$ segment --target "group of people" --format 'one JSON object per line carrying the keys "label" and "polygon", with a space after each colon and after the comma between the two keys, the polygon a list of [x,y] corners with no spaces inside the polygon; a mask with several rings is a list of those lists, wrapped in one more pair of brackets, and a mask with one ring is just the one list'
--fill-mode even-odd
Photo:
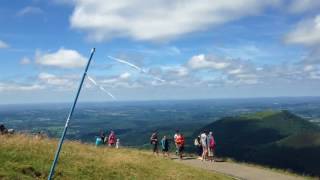
{"label": "group of people", "polygon": [[96,146],[107,145],[110,147],[112,147],[119,148],[120,146],[120,139],[118,138],[116,138],[116,136],[115,132],[111,130],[110,134],[108,135],[110,136],[106,136],[105,132],[102,130],[100,130],[100,136],[96,138]]}
{"label": "group of people", "polygon": [[[165,134],[159,141],[157,130],[153,132],[150,138],[150,143],[152,146],[152,150],[153,154],[159,154],[159,143],[160,145],[163,156],[169,157],[170,141],[173,141],[175,145],[176,155],[181,159],[183,159],[183,155],[185,148],[185,138],[183,134],[176,130],[175,135],[174,133],[173,139],[169,139]],[[214,162],[214,154],[216,146],[216,143],[212,132],[204,131],[198,136],[194,140],[194,144],[197,150],[198,158],[203,161],[209,161]],[[100,135],[96,140],[96,146],[100,146],[105,144],[111,147],[120,148],[120,139],[116,137],[115,132],[111,130],[110,135],[106,136],[105,132],[101,130]]]}
{"label": "group of people", "polygon": [[[176,149],[176,153],[179,157],[181,159],[183,158],[183,154],[185,145],[185,139],[182,133],[181,133],[177,130],[174,136],[174,141]],[[150,140],[150,144],[152,145],[152,149],[154,154],[158,154],[159,153],[158,146],[159,142],[158,138],[158,134],[156,131],[151,135]],[[169,138],[168,140],[167,136],[163,136],[160,142],[161,148],[163,155],[169,157]]]}
{"label": "group of people", "polygon": [[3,125],[5,124],[0,124],[0,135],[7,134],[14,134],[14,129],[8,129]]}
{"label": "group of people", "polygon": [[208,160],[212,162],[214,161],[214,154],[216,146],[216,143],[212,132],[205,131],[199,135],[194,141],[194,145],[195,145],[197,149],[197,153],[199,157],[198,159],[199,159],[203,160],[201,161]]}

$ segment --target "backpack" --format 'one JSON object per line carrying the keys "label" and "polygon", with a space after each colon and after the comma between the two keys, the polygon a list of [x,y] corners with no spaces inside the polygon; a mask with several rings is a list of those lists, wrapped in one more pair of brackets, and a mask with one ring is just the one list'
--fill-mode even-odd
{"label": "backpack", "polygon": [[197,146],[199,146],[200,145],[197,137],[194,141],[194,145]]}

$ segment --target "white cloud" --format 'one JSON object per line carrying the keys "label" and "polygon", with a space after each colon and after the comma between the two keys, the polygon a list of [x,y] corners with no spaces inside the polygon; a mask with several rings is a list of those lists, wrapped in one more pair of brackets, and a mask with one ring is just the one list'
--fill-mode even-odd
{"label": "white cloud", "polygon": [[20,64],[25,65],[32,63],[31,62],[31,61],[28,57],[24,57],[20,60]]}
{"label": "white cloud", "polygon": [[57,52],[51,53],[42,54],[41,52],[37,52],[36,55],[36,63],[46,66],[53,66],[63,68],[77,68],[82,67],[84,66],[86,62],[86,58],[79,53],[77,51],[68,49],[60,48]]}
{"label": "white cloud", "polygon": [[43,82],[49,85],[53,85],[64,86],[69,84],[70,82],[71,81],[65,78],[62,78],[52,74],[46,73],[41,73],[38,75],[38,79]]}
{"label": "white cloud", "polygon": [[5,42],[1,40],[0,41],[0,49],[7,48],[10,46]]}
{"label": "white cloud", "polygon": [[[142,87],[142,83],[140,79],[133,79],[132,74],[128,73],[129,72],[125,72],[121,74],[116,76],[106,78],[104,77],[100,78],[100,80],[98,80],[98,84],[100,84],[109,88],[133,88]],[[142,79],[144,79],[143,77]]]}
{"label": "white cloud", "polygon": [[318,0],[293,0],[291,4],[289,6],[289,11],[295,13],[300,13],[308,11],[315,9],[320,8],[320,1]]}
{"label": "white cloud", "polygon": [[191,69],[224,69],[230,65],[229,62],[223,61],[213,57],[209,57],[204,55],[205,54],[202,54],[194,56],[189,60],[188,65]]}
{"label": "white cloud", "polygon": [[42,14],[44,12],[41,8],[32,6],[28,6],[26,7],[25,7],[18,12],[17,11],[17,16],[23,16],[33,14]]}
{"label": "white cloud", "polygon": [[44,89],[45,87],[41,85],[37,84],[29,85],[25,85],[13,83],[0,83],[0,92],[7,91],[31,91]]}
{"label": "white cloud", "polygon": [[320,44],[320,15],[317,15],[315,18],[306,20],[303,21],[298,24],[297,27],[286,36],[285,41],[288,43],[297,44],[301,44],[311,46]]}
{"label": "white cloud", "polygon": [[281,0],[270,0],[266,1],[256,0],[217,0],[213,1],[207,0],[156,0],[152,1],[138,0],[84,0],[75,0],[74,5],[75,7],[72,16],[70,17],[71,27],[83,30],[88,32],[90,38],[94,40],[99,41],[117,37],[129,37],[136,40],[143,40],[160,41],[172,39],[185,34],[197,31],[203,31],[210,27],[238,19],[242,17],[259,14],[266,7],[274,6],[279,4]]}

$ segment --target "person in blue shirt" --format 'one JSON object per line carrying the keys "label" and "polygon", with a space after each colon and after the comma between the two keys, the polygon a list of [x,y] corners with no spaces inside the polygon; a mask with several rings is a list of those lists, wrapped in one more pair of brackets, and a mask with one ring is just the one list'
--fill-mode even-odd
{"label": "person in blue shirt", "polygon": [[163,156],[165,156],[169,157],[169,142],[167,138],[165,137],[167,136],[163,136],[163,138],[161,140],[161,144]]}

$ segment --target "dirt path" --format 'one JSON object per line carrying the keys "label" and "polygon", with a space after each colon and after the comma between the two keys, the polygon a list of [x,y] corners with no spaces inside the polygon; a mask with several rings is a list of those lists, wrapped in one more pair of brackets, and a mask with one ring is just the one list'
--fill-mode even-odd
{"label": "dirt path", "polygon": [[240,164],[228,162],[203,162],[200,160],[195,159],[191,158],[186,158],[188,159],[182,160],[175,159],[175,161],[191,166],[221,173],[232,176],[236,179],[257,180],[262,180],[260,179],[267,180],[301,180],[305,178],[303,178],[280,173],[266,169]]}

